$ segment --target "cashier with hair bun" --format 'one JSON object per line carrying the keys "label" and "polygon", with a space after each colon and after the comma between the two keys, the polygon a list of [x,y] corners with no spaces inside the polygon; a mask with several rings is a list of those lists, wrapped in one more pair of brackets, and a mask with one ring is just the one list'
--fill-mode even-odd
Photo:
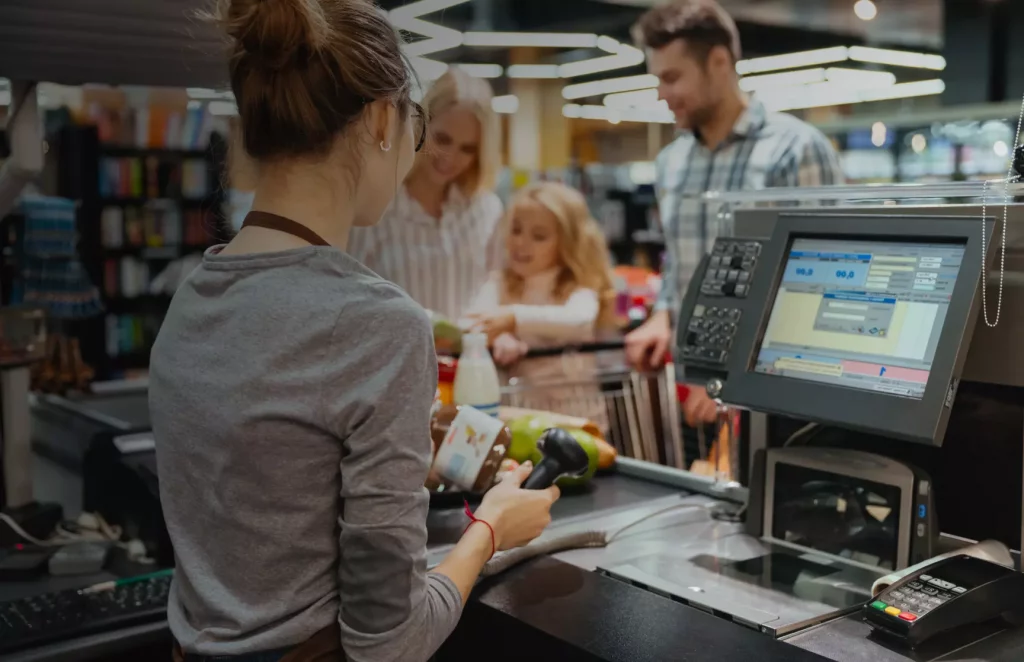
{"label": "cashier with hair bun", "polygon": [[394,202],[378,225],[352,232],[351,254],[384,278],[398,285],[423,307],[453,321],[462,317],[491,273],[498,268],[503,249],[499,227],[504,210],[494,190],[500,159],[500,123],[492,108],[493,93],[488,83],[453,67],[433,84],[422,102],[430,124],[427,140]]}
{"label": "cashier with hair bun", "polygon": [[362,0],[221,0],[213,16],[231,39],[230,75],[240,117],[242,146],[256,167],[253,209],[231,243],[210,249],[174,297],[151,355],[150,408],[157,447],[161,500],[177,563],[167,612],[178,662],[426,661],[452,632],[479,572],[496,551],[525,544],[544,531],[558,490],[523,491],[530,466],[519,469],[487,493],[460,541],[436,569],[427,572],[427,476],[432,454],[428,420],[438,377],[431,328],[423,309],[398,287],[382,279],[347,253],[350,228],[374,226],[410,169],[426,131],[423,113],[409,98],[410,79],[397,33],[373,4]]}

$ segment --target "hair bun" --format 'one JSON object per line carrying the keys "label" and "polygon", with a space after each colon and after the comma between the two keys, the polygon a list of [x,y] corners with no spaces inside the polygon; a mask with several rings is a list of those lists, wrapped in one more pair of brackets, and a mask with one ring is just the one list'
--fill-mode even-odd
{"label": "hair bun", "polygon": [[317,52],[327,44],[330,36],[330,27],[319,0],[230,0],[230,5],[226,14],[225,29],[227,33],[247,55],[258,59],[266,66],[273,69],[280,69],[302,57],[307,57]]}

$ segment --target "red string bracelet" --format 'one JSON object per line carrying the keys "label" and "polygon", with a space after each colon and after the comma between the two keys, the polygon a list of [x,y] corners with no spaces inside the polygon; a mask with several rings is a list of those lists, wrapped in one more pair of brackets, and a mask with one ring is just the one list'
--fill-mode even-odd
{"label": "red string bracelet", "polygon": [[494,530],[490,523],[482,519],[476,517],[471,510],[469,505],[468,500],[464,500],[465,509],[465,513],[471,521],[464,530],[463,535],[473,524],[478,523],[485,525],[488,529],[490,533],[492,546],[491,559],[496,554],[496,540]]}

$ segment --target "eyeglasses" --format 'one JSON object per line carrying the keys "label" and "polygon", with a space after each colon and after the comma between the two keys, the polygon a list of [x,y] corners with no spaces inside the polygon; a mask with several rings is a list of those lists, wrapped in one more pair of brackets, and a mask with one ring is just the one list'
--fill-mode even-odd
{"label": "eyeglasses", "polygon": [[415,102],[410,102],[412,106],[412,112],[411,114],[413,122],[414,135],[417,141],[415,151],[418,152],[422,149],[426,141],[427,135],[427,116],[422,106]]}

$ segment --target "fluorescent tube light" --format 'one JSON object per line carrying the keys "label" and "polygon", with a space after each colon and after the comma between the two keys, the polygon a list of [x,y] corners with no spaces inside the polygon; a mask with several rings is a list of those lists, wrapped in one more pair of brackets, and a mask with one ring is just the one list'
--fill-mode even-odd
{"label": "fluorescent tube light", "polygon": [[208,105],[208,109],[211,115],[218,116],[232,116],[237,115],[237,107],[234,102],[224,101],[211,101]]}
{"label": "fluorescent tube light", "polygon": [[424,81],[431,81],[436,80],[445,74],[448,68],[448,64],[440,61],[422,57],[409,57],[412,65],[418,77]]}
{"label": "fluorescent tube light", "polygon": [[618,54],[621,44],[618,40],[607,36],[600,36],[597,40],[596,45],[598,48],[612,54]]}
{"label": "fluorescent tube light", "polygon": [[819,83],[826,81],[826,70],[822,68],[814,68],[782,73],[748,76],[741,79],[739,83],[740,88],[748,93],[768,88]]}
{"label": "fluorescent tube light", "polygon": [[882,71],[874,71],[844,68],[828,68],[825,72],[828,81],[853,85],[875,87],[884,87],[896,84],[897,80],[896,76],[890,72]]}
{"label": "fluorescent tube light", "polygon": [[432,13],[438,12],[456,6],[470,2],[472,0],[419,0],[392,10],[389,15],[393,23],[404,18],[413,18]]}
{"label": "fluorescent tube light", "polygon": [[559,65],[537,64],[535,65],[512,65],[507,68],[506,74],[509,78],[520,79],[555,79],[559,78]]}
{"label": "fluorescent tube light", "polygon": [[598,36],[594,34],[563,33],[521,32],[466,32],[463,36],[463,42],[466,46],[479,47],[504,47],[508,48],[519,47],[580,48],[596,48],[598,44]]}
{"label": "fluorescent tube light", "polygon": [[486,64],[465,63],[453,65],[474,77],[487,79],[500,78],[504,73],[504,69],[501,65],[493,64]]}
{"label": "fluorescent tube light", "polygon": [[945,58],[939,55],[857,46],[849,47],[849,58],[856,61],[912,68],[920,68],[940,71],[945,69],[947,64]]}
{"label": "fluorescent tube light", "polygon": [[463,35],[460,31],[448,28],[416,18],[411,18],[395,24],[403,29],[423,35],[429,38],[404,45],[404,50],[409,57],[421,56],[458,47],[463,44]]}
{"label": "fluorescent tube light", "polygon": [[562,78],[569,78],[594,74],[606,71],[636,66],[644,63],[645,59],[643,51],[632,46],[619,43],[618,54],[606,56],[565,64],[560,67],[559,73]]}
{"label": "fluorescent tube light", "polygon": [[659,102],[657,89],[644,89],[642,90],[612,94],[605,96],[603,101],[604,105],[610,108],[624,109],[640,107],[645,108],[657,107],[662,103],[667,110],[667,103],[663,101]]}
{"label": "fluorescent tube light", "polygon": [[941,94],[945,89],[944,81],[937,79],[905,83],[875,88],[859,89],[844,83],[826,83],[787,90],[781,90],[774,94],[759,94],[758,98],[771,110],[778,111],[851,104],[866,102],[909,98]]}
{"label": "fluorescent tube light", "polygon": [[515,95],[505,95],[492,98],[492,108],[496,113],[503,114],[513,114],[517,112],[519,108],[519,98]]}
{"label": "fluorescent tube light", "polygon": [[563,98],[570,100],[602,95],[657,87],[659,83],[657,76],[650,74],[607,79],[568,86],[562,90]]}
{"label": "fluorescent tube light", "polygon": [[846,61],[849,57],[849,49],[844,46],[836,47],[763,57],[739,61],[736,66],[737,73],[743,75],[826,64]]}
{"label": "fluorescent tube light", "polygon": [[655,123],[673,124],[675,120],[671,112],[654,109],[619,109],[596,105],[584,105],[568,104],[563,107],[563,116],[572,119],[580,119],[601,120],[616,124],[623,121],[628,122]]}

